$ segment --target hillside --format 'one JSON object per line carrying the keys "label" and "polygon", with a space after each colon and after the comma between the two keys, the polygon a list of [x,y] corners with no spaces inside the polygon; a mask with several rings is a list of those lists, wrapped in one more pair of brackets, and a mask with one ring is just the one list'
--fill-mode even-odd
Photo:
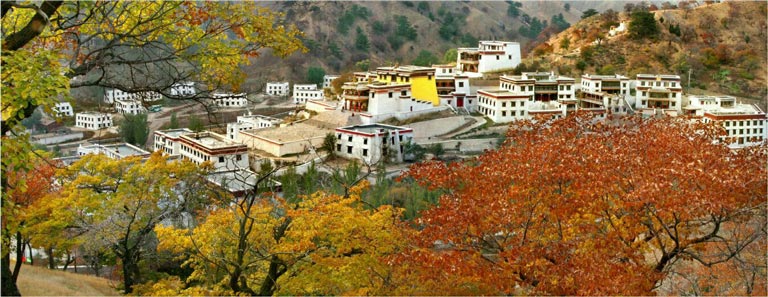
{"label": "hillside", "polygon": [[60,271],[56,271],[34,266],[24,265],[21,270],[18,281],[18,286],[20,291],[23,296],[113,296],[120,295],[118,291],[114,289],[109,280],[93,276]]}
{"label": "hillside", "polygon": [[597,73],[606,74],[621,73],[631,77],[639,73],[671,73],[680,75],[684,85],[688,87],[688,74],[690,69],[692,92],[715,92],[756,99],[764,101],[768,93],[766,86],[767,29],[765,16],[768,11],[766,2],[727,2],[686,9],[652,10],[660,34],[654,38],[634,39],[626,32],[612,37],[608,34],[611,24],[622,22],[629,26],[630,15],[623,12],[618,14],[615,23],[609,15],[603,14],[591,17],[554,36],[536,47],[524,62],[527,66],[539,69],[557,69],[561,74],[577,76],[583,73]]}
{"label": "hillside", "polygon": [[[304,32],[303,42],[310,51],[306,53],[296,53],[284,60],[272,57],[268,52],[253,60],[253,64],[247,67],[249,91],[258,91],[266,80],[304,80],[309,67],[322,67],[328,74],[356,69],[355,62],[370,60],[370,67],[400,63],[411,63],[424,50],[429,52],[438,62],[442,62],[444,54],[448,49],[466,46],[477,46],[477,41],[489,39],[519,41],[523,47],[537,36],[544,22],[552,23],[552,17],[561,14],[564,21],[574,25],[585,10],[593,8],[599,11],[606,9],[621,9],[625,3],[620,1],[570,1],[562,2],[538,0],[517,2],[509,1],[458,1],[424,2],[405,1],[395,2],[382,1],[372,2],[365,1],[349,2],[258,2],[274,10],[284,12],[287,23],[295,25]],[[364,35],[369,46],[357,46],[358,35]],[[521,27],[528,29],[534,26],[533,33],[521,33]],[[570,6],[566,12],[566,2]]]}

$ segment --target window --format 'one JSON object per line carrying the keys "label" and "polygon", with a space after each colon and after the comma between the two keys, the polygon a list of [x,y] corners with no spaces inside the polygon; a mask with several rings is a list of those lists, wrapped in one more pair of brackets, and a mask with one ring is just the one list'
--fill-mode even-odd
{"label": "window", "polygon": [[363,149],[363,151],[362,155],[364,156],[368,156],[368,149]]}
{"label": "window", "polygon": [[405,91],[401,91],[401,96],[406,96],[407,94],[407,92]]}
{"label": "window", "polygon": [[506,102],[502,102],[501,105],[501,107],[506,107]]}
{"label": "window", "polygon": [[502,117],[505,117],[506,115],[506,111],[502,111]]}
{"label": "window", "polygon": [[508,59],[511,60],[512,59],[511,55],[508,55]]}
{"label": "window", "polygon": [[368,138],[364,138],[363,144],[365,145],[368,144]]}
{"label": "window", "polygon": [[496,60],[499,60],[500,59],[499,55],[496,55]]}
{"label": "window", "polygon": [[221,163],[225,162],[224,161],[224,157],[222,156],[221,156],[218,158],[218,162]]}
{"label": "window", "polygon": [[520,104],[521,107],[523,107],[525,102],[523,101],[521,101]]}
{"label": "window", "polygon": [[241,161],[242,159],[242,155],[236,155],[236,161]]}
{"label": "window", "polygon": [[393,93],[391,92],[389,92],[388,95],[389,98],[392,98],[393,97]]}
{"label": "window", "polygon": [[464,82],[459,82],[459,87],[464,87]]}
{"label": "window", "polygon": [[336,149],[339,153],[341,150],[341,144],[337,144],[336,147]]}
{"label": "window", "polygon": [[349,136],[348,138],[348,142],[352,142],[353,136]]}
{"label": "window", "polygon": [[352,146],[347,146],[347,153],[350,154],[352,153]]}

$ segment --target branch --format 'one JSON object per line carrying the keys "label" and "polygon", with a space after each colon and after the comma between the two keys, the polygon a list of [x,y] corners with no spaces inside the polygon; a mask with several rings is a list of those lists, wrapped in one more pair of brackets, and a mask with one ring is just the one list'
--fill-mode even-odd
{"label": "branch", "polygon": [[[63,2],[64,1],[45,1],[40,6],[37,12],[24,28],[19,31],[13,33],[5,38],[2,47],[2,51],[14,51],[20,49],[42,33],[44,29],[48,24],[49,16],[56,12]],[[13,6],[13,4],[9,4],[2,8],[2,15],[5,16],[9,9],[6,7]]]}

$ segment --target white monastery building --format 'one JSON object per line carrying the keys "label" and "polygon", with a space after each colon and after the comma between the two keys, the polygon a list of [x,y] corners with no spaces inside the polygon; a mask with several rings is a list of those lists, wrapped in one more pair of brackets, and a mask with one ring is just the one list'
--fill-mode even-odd
{"label": "white monastery building", "polygon": [[146,109],[143,106],[140,101],[131,99],[117,99],[114,101],[114,105],[117,112],[121,114],[128,114],[135,115],[143,113],[146,113]]}
{"label": "white monastery building", "polygon": [[435,70],[435,82],[439,99],[440,99],[440,105],[450,106],[455,109],[465,109],[469,112],[474,112],[477,105],[477,96],[476,91],[470,88],[470,83],[469,76],[459,73],[458,69],[452,64],[444,64],[442,65],[432,65]]}
{"label": "white monastery building", "polygon": [[567,112],[574,109],[578,100],[575,96],[575,82],[573,78],[555,75],[554,72],[525,72],[518,76],[501,76],[499,82],[499,88],[478,90],[478,111],[497,123],[502,123],[522,119],[527,119],[536,115],[544,115],[556,118],[566,116]]}
{"label": "white monastery building", "polygon": [[193,133],[193,131],[187,128],[181,128],[179,129],[159,130],[154,132],[154,136],[153,147],[154,151],[162,150],[166,154],[173,156],[177,156],[181,154],[180,144],[179,140],[181,135]]}
{"label": "white monastery building", "polygon": [[663,112],[676,115],[682,112],[682,87],[680,83],[680,77],[677,75],[666,75],[638,74],[636,78],[637,83],[635,87],[636,90],[635,107],[638,111],[654,111]]}
{"label": "white monastery building", "polygon": [[288,95],[290,90],[289,87],[289,83],[287,82],[268,82],[266,85],[266,94],[268,95],[279,96],[286,96]]}
{"label": "white monastery building", "polygon": [[74,116],[73,108],[69,102],[57,102],[53,108],[52,109],[55,114],[55,116],[60,117],[65,116],[69,117],[70,116]]}
{"label": "white monastery building", "polygon": [[581,96],[578,107],[581,110],[615,113],[627,113],[631,107],[627,100],[630,95],[630,79],[624,76],[618,74],[612,75],[596,75],[584,74],[581,78],[580,88],[581,92]]}
{"label": "white monastery building", "polygon": [[247,106],[248,102],[247,98],[246,93],[240,93],[236,94],[232,93],[212,93],[212,99],[214,104],[219,107],[243,107]]}
{"label": "white monastery building", "polygon": [[331,86],[332,81],[340,77],[339,75],[324,75],[323,79],[323,83],[322,88],[330,88]]}
{"label": "white monastery building", "polygon": [[238,136],[239,132],[249,130],[263,129],[273,127],[278,125],[283,121],[279,119],[261,115],[253,115],[249,113],[248,115],[238,116],[236,123],[227,123],[227,138],[231,140],[239,139]]}
{"label": "white monastery building", "polygon": [[688,96],[689,105],[684,108],[685,114],[699,117],[706,123],[713,122],[722,124],[728,135],[721,137],[721,141],[727,141],[730,148],[738,148],[761,143],[768,138],[768,119],[765,112],[760,109],[756,104],[745,104],[737,103],[735,98],[731,96]]}
{"label": "white monastery building", "polygon": [[76,120],[75,127],[78,127],[93,130],[97,130],[110,127],[113,125],[112,117],[110,114],[94,112],[82,112],[76,114]]}
{"label": "white monastery building", "polygon": [[190,160],[198,165],[208,161],[212,162],[215,171],[229,171],[249,168],[249,162],[248,149],[246,145],[238,143],[228,140],[225,136],[212,132],[205,131],[205,132],[181,134],[178,138],[180,154],[182,158]]}
{"label": "white monastery building", "polygon": [[324,94],[323,90],[318,90],[317,85],[315,84],[295,84],[293,90],[293,102],[296,104],[304,104],[310,100],[320,100],[324,98]]}
{"label": "white monastery building", "polygon": [[342,127],[335,129],[337,139],[335,151],[336,155],[346,158],[353,159],[358,159],[368,164],[373,164],[383,160],[394,162],[402,162],[404,144],[412,141],[413,135],[413,130],[409,128],[380,124],[371,124],[369,125],[363,125]]}
{"label": "white monastery building", "polygon": [[117,100],[137,100],[145,102],[152,102],[160,100],[163,98],[162,95],[156,92],[146,91],[148,92],[134,92],[130,93],[117,89],[107,89],[105,94],[104,101],[109,104],[113,104]]}
{"label": "white monastery building", "polygon": [[521,62],[521,56],[520,45],[518,42],[496,41],[480,41],[478,47],[474,48],[458,48],[457,66],[460,71],[474,73],[485,73],[514,68]]}
{"label": "white monastery building", "polygon": [[173,84],[170,89],[170,93],[172,96],[181,97],[193,97],[196,93],[193,82],[179,82],[174,84]]}

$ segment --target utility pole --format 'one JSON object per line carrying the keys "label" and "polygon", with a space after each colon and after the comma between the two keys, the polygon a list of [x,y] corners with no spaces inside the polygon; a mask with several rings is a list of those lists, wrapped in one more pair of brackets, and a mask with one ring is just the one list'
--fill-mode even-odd
{"label": "utility pole", "polygon": [[692,68],[689,68],[688,75],[688,94],[690,91],[690,86],[691,80],[690,82],[691,76]]}

